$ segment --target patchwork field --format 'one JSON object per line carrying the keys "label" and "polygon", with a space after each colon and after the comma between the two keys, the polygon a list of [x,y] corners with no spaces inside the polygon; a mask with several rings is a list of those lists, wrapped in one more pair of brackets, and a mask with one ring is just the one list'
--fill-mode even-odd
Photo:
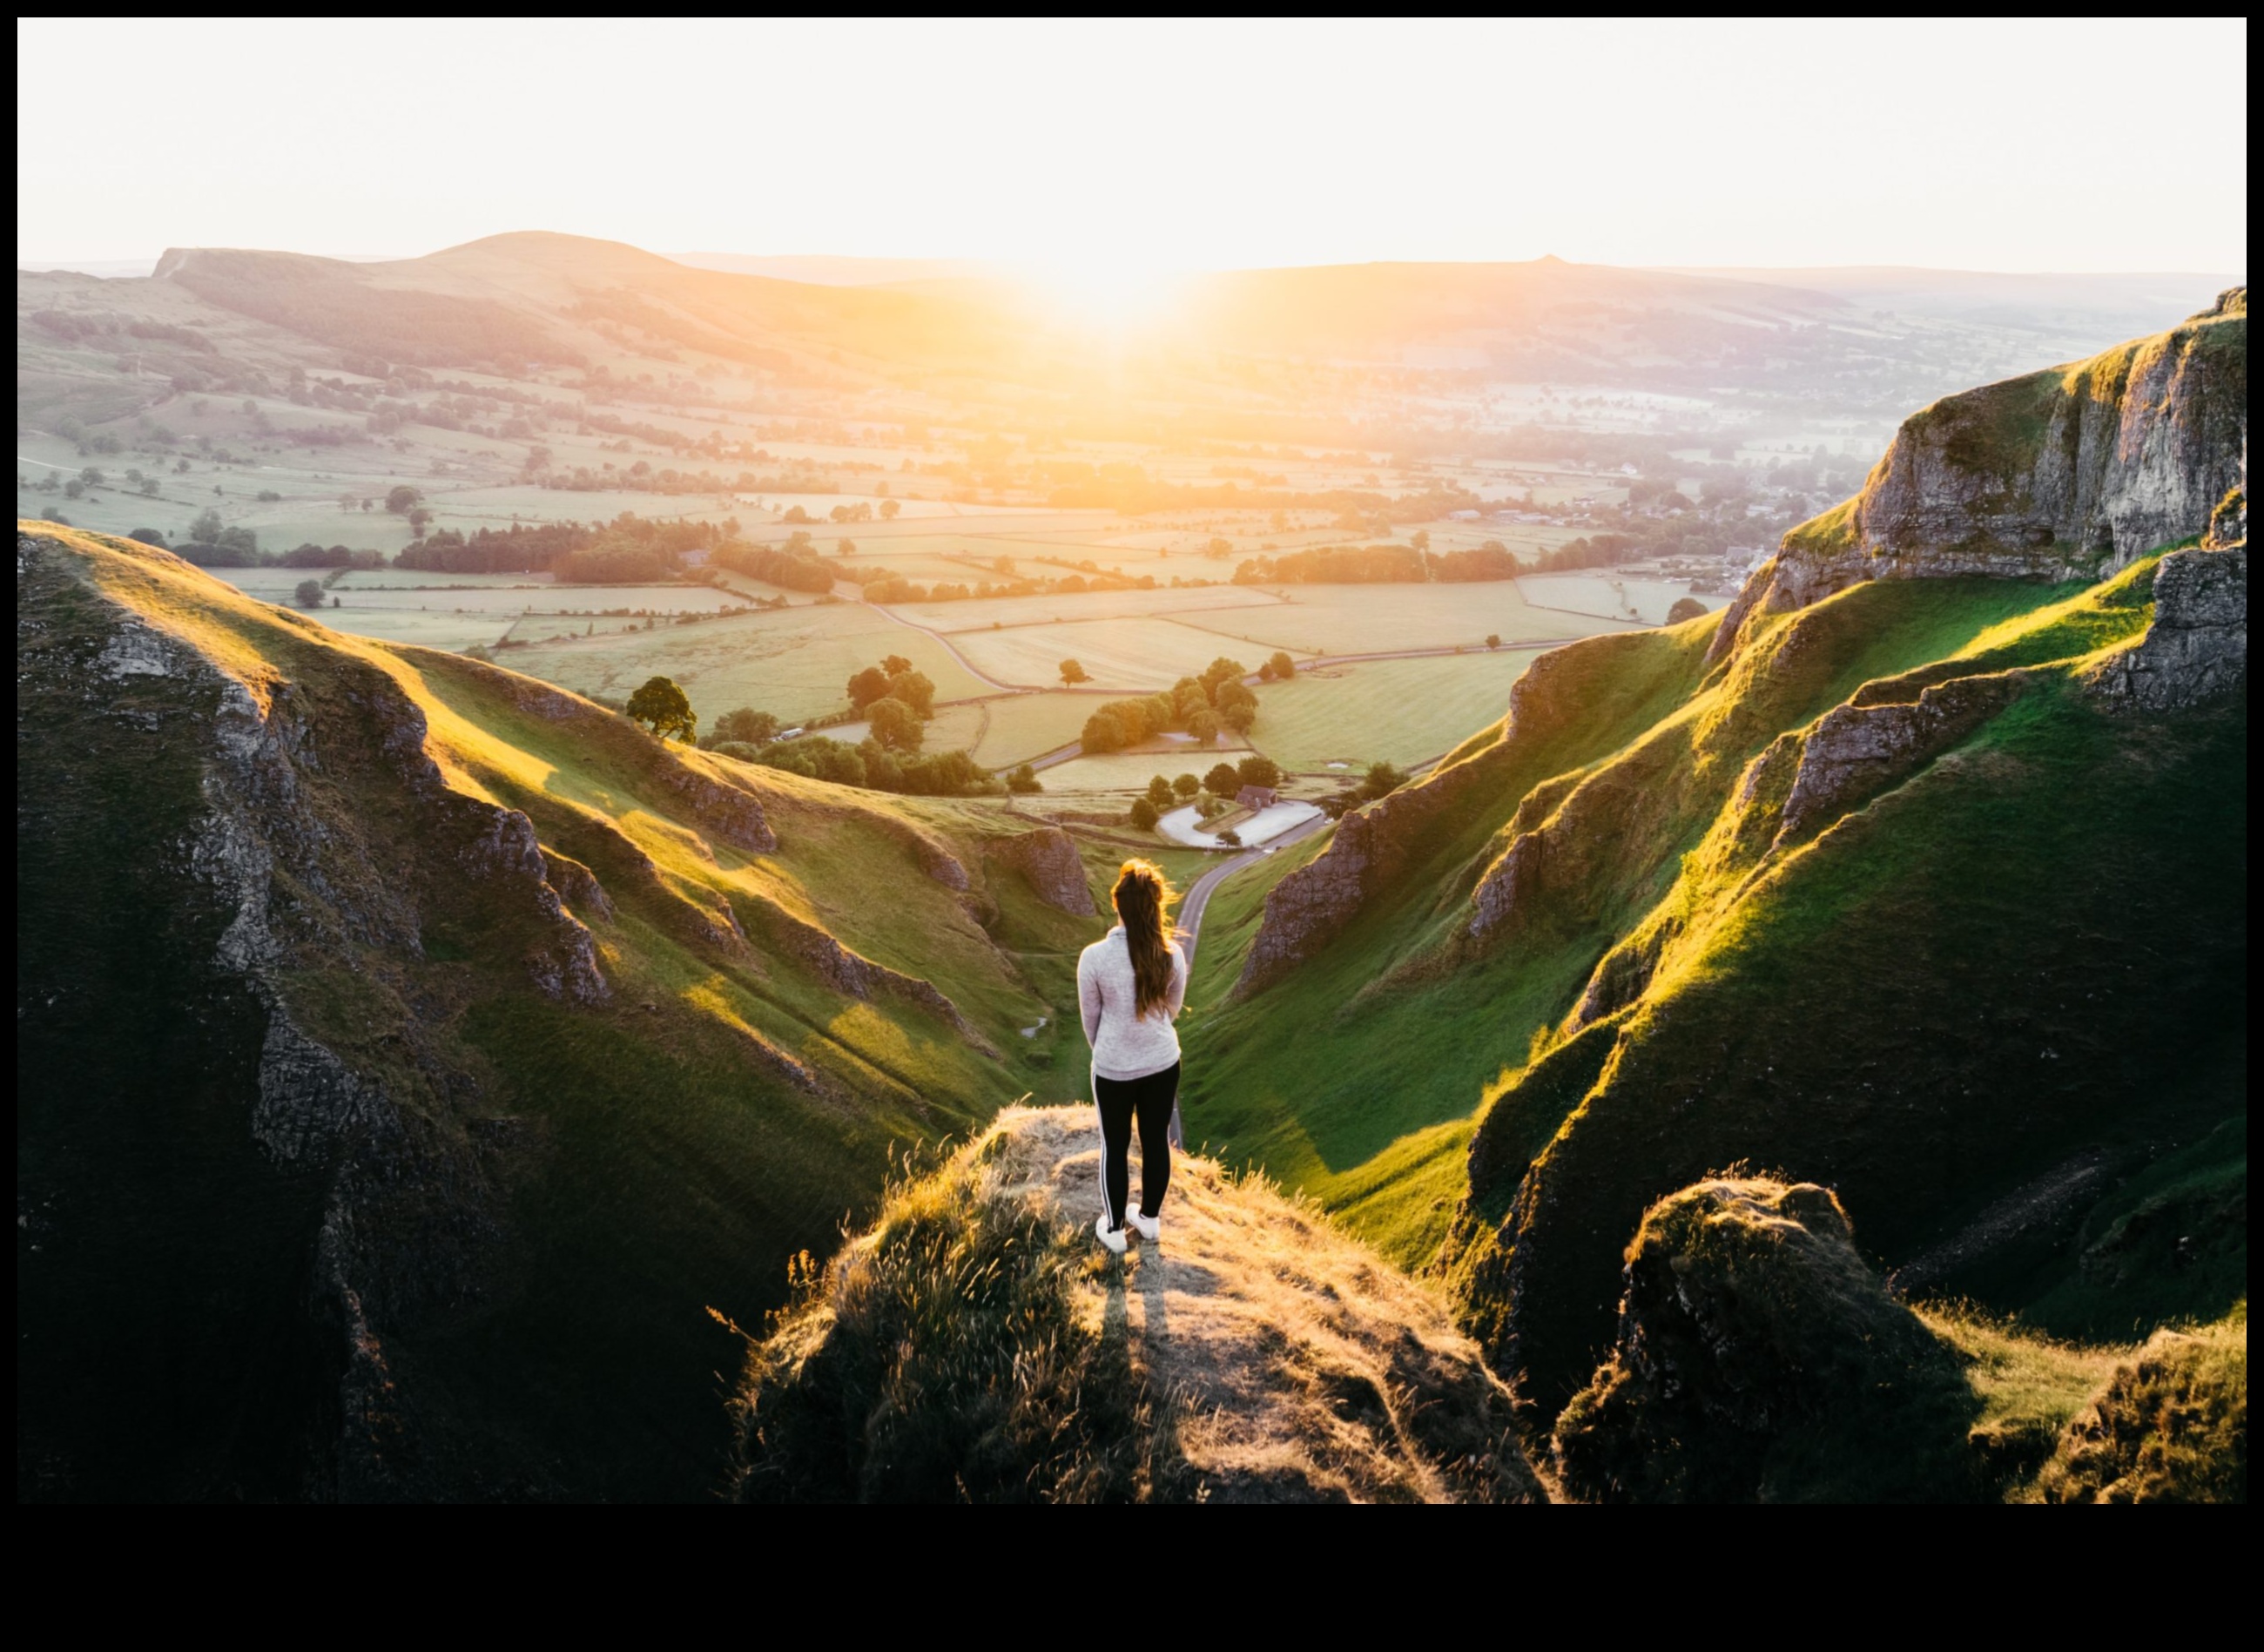
{"label": "patchwork field", "polygon": [[890,610],[916,623],[947,633],[1057,622],[1078,622],[1101,619],[1277,606],[1280,600],[1268,593],[1247,587],[1216,586],[1191,588],[1056,593],[954,602],[895,605]]}
{"label": "patchwork field", "polygon": [[891,653],[905,656],[935,683],[938,701],[970,698],[990,692],[933,639],[900,626],[863,605],[841,603],[727,617],[695,625],[512,649],[504,664],[584,693],[623,698],[651,674],[667,674],[685,688],[703,723],[725,711],[746,705],[796,721],[846,708],[845,684],[851,674]]}
{"label": "patchwork field", "polygon": [[1075,798],[1096,799],[1095,806],[1124,807],[1134,794],[1143,791],[1152,777],[1160,774],[1168,780],[1187,771],[1201,775],[1219,761],[1235,762],[1250,749],[1237,743],[1230,745],[1223,739],[1215,746],[1160,753],[1135,753],[1078,757],[1040,773],[1050,806],[1076,806]]}
{"label": "patchwork field", "polygon": [[1542,651],[1506,649],[1496,652],[1375,661],[1300,672],[1291,681],[1259,685],[1259,717],[1251,733],[1253,744],[1288,771],[1315,773],[1337,761],[1355,771],[1378,760],[1405,767],[1437,757],[1505,712],[1510,688]]}
{"label": "patchwork field", "polygon": [[1005,768],[1057,748],[1078,739],[1085,723],[1103,700],[1090,695],[1055,692],[996,697],[980,702],[983,718],[980,733],[970,751],[976,761],[990,768]]}
{"label": "patchwork field", "polygon": [[[1674,602],[1692,594],[1686,583],[1665,579],[1628,578],[1605,573],[1520,576],[1517,582],[1528,603],[1538,608],[1581,615],[1636,620],[1650,625],[1662,624]],[[1725,606],[1727,598],[1701,595],[1699,599],[1709,611]]]}
{"label": "patchwork field", "polygon": [[1489,634],[1498,634],[1507,643],[1573,637],[1631,625],[1591,615],[1562,614],[1535,608],[1512,580],[1463,584],[1412,585],[1295,586],[1279,587],[1283,601],[1276,607],[1188,615],[1177,622],[1258,645],[1264,651],[1282,647],[1295,652],[1332,654],[1458,646],[1480,647]]}
{"label": "patchwork field", "polygon": [[[1230,650],[1219,636],[1170,620],[1150,617],[1129,617],[957,634],[952,640],[977,668],[1002,682],[1038,686],[1059,682],[1058,663],[1066,659],[1078,659],[1097,688],[1143,691],[1167,688],[1183,675],[1197,674],[1222,654],[1242,658],[1248,651]],[[1254,669],[1263,652],[1243,662]]]}

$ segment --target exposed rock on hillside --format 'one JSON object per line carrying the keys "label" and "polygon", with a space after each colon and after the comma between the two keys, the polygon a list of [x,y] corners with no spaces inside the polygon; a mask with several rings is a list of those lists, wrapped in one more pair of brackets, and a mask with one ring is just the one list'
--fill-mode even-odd
{"label": "exposed rock on hillside", "polygon": [[2200,549],[2173,553],[2163,558],[2154,578],[2155,617],[2143,641],[2113,656],[2093,675],[2093,685],[2104,696],[2141,711],[2168,711],[2224,697],[2246,685],[2246,542],[2224,549]]}
{"label": "exposed rock on hillside", "polygon": [[1041,901],[1077,916],[1090,916],[1097,910],[1080,857],[1070,837],[1058,827],[1044,827],[988,844],[987,855],[1021,873]]}
{"label": "exposed rock on hillside", "polygon": [[1099,1254],[1090,1234],[1099,1141],[1088,1109],[1012,1110],[934,1175],[895,1190],[873,1229],[853,1240],[751,1353],[738,1410],[744,1501],[1540,1501],[1541,1492],[1512,1431],[1509,1398],[1426,1292],[1304,1208],[1199,1157],[1177,1161],[1163,1240],[1120,1261]]}
{"label": "exposed rock on hillside", "polygon": [[1393,884],[1410,865],[1436,853],[1442,837],[1537,761],[1546,763],[1602,697],[1629,691],[1624,680],[1596,693],[1596,679],[1611,677],[1613,664],[1630,654],[1635,637],[1602,637],[1540,657],[1513,687],[1502,732],[1492,743],[1377,801],[1345,815],[1320,855],[1281,878],[1267,896],[1262,924],[1232,993],[1238,999],[1260,991],[1324,948],[1352,921],[1366,903]]}
{"label": "exposed rock on hillside", "polygon": [[2088,360],[1948,397],[1906,419],[1860,496],[1788,534],[1778,556],[1757,571],[1724,618],[1715,642],[1716,658],[1724,656],[1757,606],[1799,608],[1862,579],[1978,574],[2002,578],[2096,579],[2149,553],[2202,535],[2220,501],[2242,481],[2246,440],[2246,288],[2232,288],[2210,309],[2167,332],[2119,346]]}
{"label": "exposed rock on hillside", "polygon": [[[1020,1086],[990,1036],[934,984],[803,924],[765,957],[747,943],[734,904],[790,891],[819,911],[887,899],[920,968],[949,967],[1003,1027],[1035,1008],[1013,962],[900,846],[925,843],[929,870],[960,864],[937,837],[831,787],[729,772],[727,761],[665,747],[598,706],[457,657],[351,637],[249,597],[161,549],[26,523],[18,542],[19,1489],[25,1497],[107,1500],[700,1496],[722,1451],[704,1302],[755,1319],[778,1302],[786,1258],[828,1237],[879,1180],[889,1146],[974,1128]],[[774,810],[817,852],[769,851]]]}
{"label": "exposed rock on hillside", "polygon": [[1915,700],[1904,702],[1845,704],[1827,713],[1802,739],[1798,769],[1781,810],[1781,841],[1796,839],[1903,778],[1927,759],[1967,734],[2018,695],[2026,681],[2018,673],[1961,677],[1921,690]]}
{"label": "exposed rock on hillside", "polygon": [[1846,1213],[1825,1188],[1757,1180],[1714,1180],[1676,1193],[1651,1208],[1628,1251],[1616,1349],[1588,1387],[1572,1400],[1558,1423],[1554,1447],[1566,1491],[1588,1499],[1635,1502],[1909,1501],[1972,1496],[1978,1491],[1960,1456],[1971,1402],[1953,1356],[1907,1308],[1893,1299],[1855,1249]]}
{"label": "exposed rock on hillside", "polygon": [[758,901],[760,922],[770,942],[845,995],[867,1001],[882,993],[937,1015],[984,1054],[995,1057],[999,1052],[946,995],[931,982],[879,964],[844,946],[824,929],[799,919],[773,901]]}

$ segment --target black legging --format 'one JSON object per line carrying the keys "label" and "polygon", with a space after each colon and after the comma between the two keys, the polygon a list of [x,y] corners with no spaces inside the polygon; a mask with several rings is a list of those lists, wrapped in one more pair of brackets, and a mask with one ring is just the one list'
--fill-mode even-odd
{"label": "black legging", "polygon": [[1143,1158],[1142,1215],[1152,1218],[1158,1213],[1169,1184],[1171,1160],[1170,1124],[1173,1117],[1180,1068],[1177,1062],[1168,1068],[1135,1079],[1114,1080],[1095,1073],[1093,1081],[1103,1136],[1101,1173],[1111,1229],[1123,1227],[1128,1189],[1128,1151],[1134,1117],[1137,1116]]}

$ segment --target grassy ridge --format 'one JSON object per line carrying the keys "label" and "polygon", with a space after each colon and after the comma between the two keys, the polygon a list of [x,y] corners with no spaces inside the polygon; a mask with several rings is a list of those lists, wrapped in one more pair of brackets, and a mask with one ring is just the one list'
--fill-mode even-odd
{"label": "grassy ridge", "polygon": [[[324,1199],[383,1170],[412,1184],[357,1206],[374,1256],[363,1295],[427,1453],[389,1467],[430,1492],[664,1497],[699,1496],[719,1473],[724,1433],[708,1377],[729,1349],[706,1307],[754,1322],[786,1295],[785,1261],[869,1205],[896,1146],[960,1136],[1043,1078],[1049,1049],[1014,1033],[1044,1014],[1076,950],[1100,928],[1037,903],[1017,874],[993,875],[983,843],[1019,823],[961,804],[907,803],[665,751],[611,714],[471,660],[334,634],[141,546],[33,527],[40,572],[20,584],[19,894],[39,923],[19,944],[19,975],[57,1011],[26,1022],[18,1052],[25,1208],[54,1208],[69,1268],[26,1270],[23,1379],[38,1434],[52,1423],[56,1495],[215,1495],[211,1463],[267,1463],[246,1495],[288,1496],[325,1428],[304,1365],[249,1351],[262,1335],[320,1349],[299,1302]],[[248,687],[294,751],[293,784],[258,804],[259,829],[312,857],[276,862],[284,953],[267,979],[293,1020],[385,1090],[414,1151],[348,1141],[329,1168],[279,1168],[245,1135],[265,1014],[212,959],[227,917],[183,862],[205,828],[214,711],[225,676]],[[523,954],[534,937],[506,886],[468,872],[449,836],[450,796],[522,810],[543,844],[593,869],[613,907],[584,905],[611,998],[581,1005],[537,991]],[[95,1424],[144,1373],[111,1345],[123,1337],[207,1357],[181,1401],[260,1436],[241,1451],[205,1424],[108,1464]],[[973,1033],[906,992],[852,996],[791,942],[795,920],[903,976],[939,982]],[[156,629],[214,674],[187,694],[176,676],[88,677],[107,638],[136,623]],[[680,787],[686,770],[758,795],[780,848],[758,855],[736,847]],[[405,789],[388,746],[410,708],[448,791],[435,803]],[[947,854],[969,876],[962,896],[925,870]],[[297,1372],[288,1396],[247,1387],[259,1371]],[[145,1299],[141,1282],[171,1269],[181,1287]],[[200,1315],[216,1292],[244,1299],[238,1314]],[[113,1196],[72,1191],[93,1165]],[[208,1089],[185,1094],[169,1076],[207,1073]],[[217,1243],[211,1214],[241,1213]]]}

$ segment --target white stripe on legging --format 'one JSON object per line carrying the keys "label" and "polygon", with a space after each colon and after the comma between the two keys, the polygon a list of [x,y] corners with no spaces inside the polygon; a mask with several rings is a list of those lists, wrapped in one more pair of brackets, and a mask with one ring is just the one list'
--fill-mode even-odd
{"label": "white stripe on legging", "polygon": [[1105,1214],[1108,1217],[1110,1231],[1114,1231],[1122,1226],[1109,1200],[1107,1184],[1107,1156],[1105,1117],[1099,1103],[1097,1071],[1089,1070],[1100,1139],[1099,1173]]}

